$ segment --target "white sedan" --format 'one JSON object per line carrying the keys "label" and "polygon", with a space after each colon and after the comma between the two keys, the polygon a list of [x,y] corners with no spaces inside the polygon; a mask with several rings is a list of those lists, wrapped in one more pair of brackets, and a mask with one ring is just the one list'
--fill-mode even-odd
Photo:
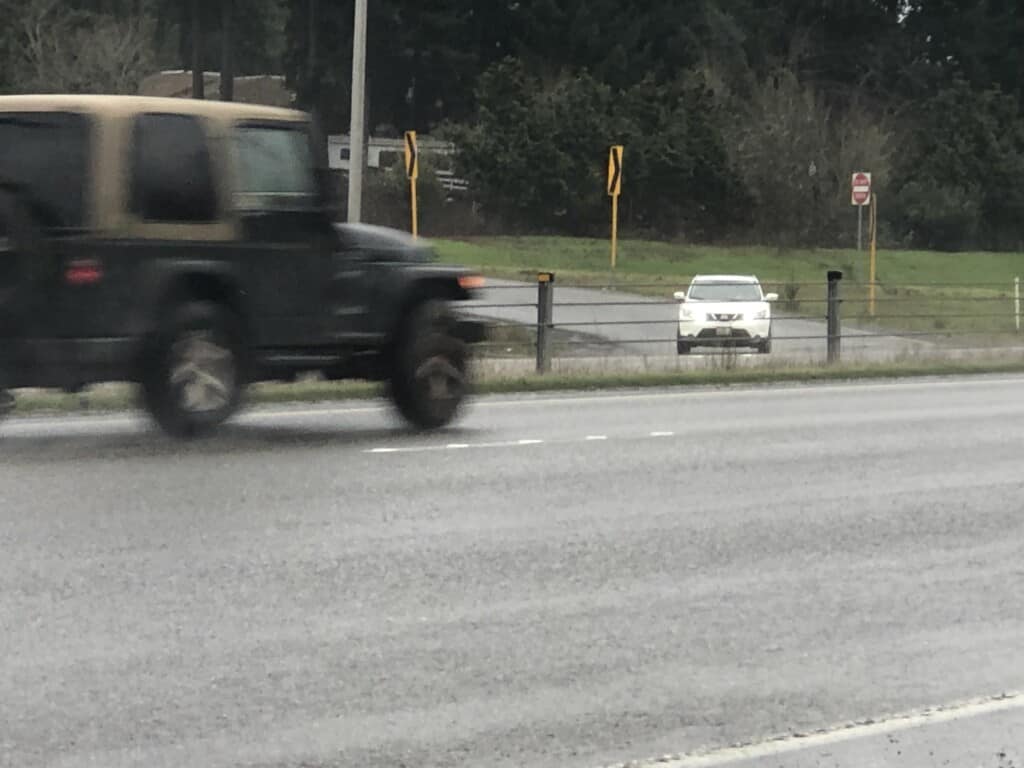
{"label": "white sedan", "polygon": [[751,346],[763,354],[771,351],[772,333],[771,302],[777,300],[777,294],[771,293],[765,294],[756,276],[726,275],[695,276],[687,290],[673,294],[679,302],[677,337],[677,354],[687,354],[696,346]]}

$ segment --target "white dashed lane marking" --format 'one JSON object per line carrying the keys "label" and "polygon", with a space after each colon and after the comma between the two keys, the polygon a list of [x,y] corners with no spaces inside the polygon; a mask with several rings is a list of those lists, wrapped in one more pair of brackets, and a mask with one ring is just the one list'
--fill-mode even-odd
{"label": "white dashed lane marking", "polygon": [[[533,438],[524,438],[515,440],[495,442],[435,444],[382,447],[377,447],[364,450],[363,453],[376,454],[409,453],[435,451],[498,448],[509,448],[548,445],[565,445],[586,442],[609,441],[609,435],[587,435],[581,437],[549,440]],[[653,432],[645,435],[622,435],[619,439],[630,440],[671,437],[675,436],[675,432]]]}

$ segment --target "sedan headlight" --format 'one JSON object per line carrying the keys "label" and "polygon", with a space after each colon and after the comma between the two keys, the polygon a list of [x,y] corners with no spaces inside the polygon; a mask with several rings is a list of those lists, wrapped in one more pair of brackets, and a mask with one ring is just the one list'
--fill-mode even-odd
{"label": "sedan headlight", "polygon": [[768,319],[769,315],[769,309],[764,309],[757,312],[754,319],[761,320]]}

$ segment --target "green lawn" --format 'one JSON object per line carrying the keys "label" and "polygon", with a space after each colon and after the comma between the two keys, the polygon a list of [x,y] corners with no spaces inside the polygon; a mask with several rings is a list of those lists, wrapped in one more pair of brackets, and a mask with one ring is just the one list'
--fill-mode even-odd
{"label": "green lawn", "polygon": [[1016,342],[1013,294],[1013,277],[1024,274],[1024,253],[961,253],[879,250],[877,260],[876,312],[872,319],[867,308],[868,254],[849,250],[782,250],[760,247],[718,247],[681,245],[628,239],[620,243],[617,270],[610,270],[608,240],[543,237],[504,237],[433,241],[443,260],[480,268],[485,274],[499,278],[533,279],[537,271],[555,271],[557,284],[615,286],[640,293],[668,297],[697,273],[757,274],[768,290],[781,294],[780,311],[802,316],[824,315],[825,275],[829,269],[843,270],[844,317],[864,325],[904,332],[929,333],[962,343],[973,335],[994,342]]}

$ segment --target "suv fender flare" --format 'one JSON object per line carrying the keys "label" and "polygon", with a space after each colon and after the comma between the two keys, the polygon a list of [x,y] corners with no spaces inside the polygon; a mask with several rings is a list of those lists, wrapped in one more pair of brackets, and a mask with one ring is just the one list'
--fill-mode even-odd
{"label": "suv fender flare", "polygon": [[[433,275],[412,273],[398,290],[392,305],[394,310],[386,331],[391,346],[398,343],[399,337],[404,331],[406,322],[417,306],[427,301],[435,300],[447,303],[451,305],[474,298],[472,290],[464,287],[459,280],[460,274]],[[477,343],[485,339],[484,325],[481,321],[463,316],[455,307],[451,307],[454,311],[450,331],[455,336],[467,343]]]}
{"label": "suv fender flare", "polygon": [[[146,301],[139,303],[137,313],[132,322],[133,334],[144,340],[143,352],[151,340],[161,331],[172,308],[177,304],[192,301],[209,301],[224,305],[236,315],[241,327],[243,340],[251,337],[251,320],[250,303],[239,276],[227,264],[198,260],[181,260],[177,261],[163,261],[155,263],[143,283]],[[248,358],[248,344],[243,350]]]}

